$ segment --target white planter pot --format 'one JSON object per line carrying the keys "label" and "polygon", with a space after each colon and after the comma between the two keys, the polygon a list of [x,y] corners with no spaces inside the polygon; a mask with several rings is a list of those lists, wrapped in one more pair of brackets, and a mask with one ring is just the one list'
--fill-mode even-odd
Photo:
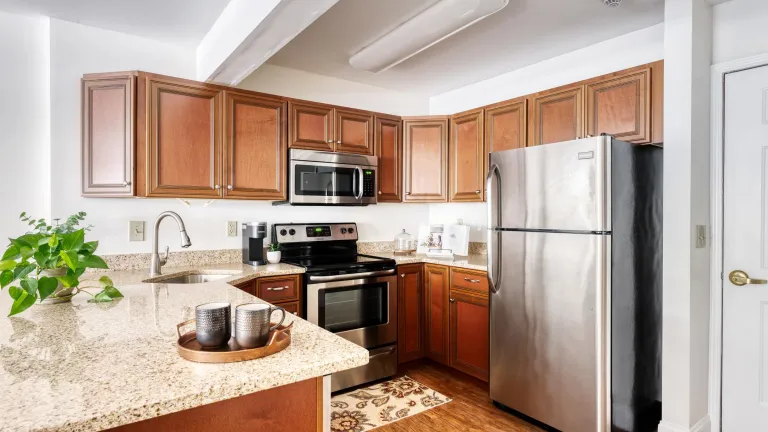
{"label": "white planter pot", "polygon": [[[42,304],[54,304],[67,302],[71,301],[73,288],[66,288],[59,282],[57,287],[53,294],[42,301]],[[52,277],[65,275],[67,270],[66,268],[59,268],[61,269],[49,270],[41,270],[41,276]]]}
{"label": "white planter pot", "polygon": [[271,251],[267,252],[267,261],[271,264],[276,264],[280,262],[281,258],[281,251]]}

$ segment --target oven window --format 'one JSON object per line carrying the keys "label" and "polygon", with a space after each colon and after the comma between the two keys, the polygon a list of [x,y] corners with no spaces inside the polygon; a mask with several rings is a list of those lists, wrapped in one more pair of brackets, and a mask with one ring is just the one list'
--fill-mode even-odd
{"label": "oven window", "polygon": [[296,189],[295,195],[320,196],[346,196],[351,197],[355,196],[353,185],[358,183],[356,170],[352,168],[328,167],[323,166],[303,165],[296,165],[294,171]]}
{"label": "oven window", "polygon": [[346,288],[321,291],[319,301],[319,319],[321,327],[334,333],[385,324],[388,322],[388,294],[387,283],[378,283]]}

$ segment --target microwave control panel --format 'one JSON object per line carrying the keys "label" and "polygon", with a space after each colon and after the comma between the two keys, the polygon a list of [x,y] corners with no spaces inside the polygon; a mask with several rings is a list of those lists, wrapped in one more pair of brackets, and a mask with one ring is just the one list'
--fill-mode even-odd
{"label": "microwave control panel", "polygon": [[363,169],[363,197],[375,197],[375,171],[370,169]]}

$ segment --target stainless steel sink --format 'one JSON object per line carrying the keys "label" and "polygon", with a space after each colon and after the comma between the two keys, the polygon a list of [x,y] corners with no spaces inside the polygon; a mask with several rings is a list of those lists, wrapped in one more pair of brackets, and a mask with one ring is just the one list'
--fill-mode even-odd
{"label": "stainless steel sink", "polygon": [[179,284],[196,284],[209,282],[227,278],[233,276],[230,274],[187,274],[166,279],[162,279],[155,282],[156,283]]}

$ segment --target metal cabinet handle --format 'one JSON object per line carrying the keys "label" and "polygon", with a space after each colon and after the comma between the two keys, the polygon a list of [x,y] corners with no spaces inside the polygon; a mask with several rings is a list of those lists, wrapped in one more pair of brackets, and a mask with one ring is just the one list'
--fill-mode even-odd
{"label": "metal cabinet handle", "polygon": [[405,277],[405,274],[401,274],[400,277],[403,278]]}
{"label": "metal cabinet handle", "polygon": [[464,278],[465,281],[472,283],[480,283],[481,281],[477,279]]}
{"label": "metal cabinet handle", "polygon": [[285,286],[281,287],[269,287],[268,286],[267,291],[281,291],[285,290],[289,288],[288,286]]}
{"label": "metal cabinet handle", "polygon": [[411,192],[405,192],[405,195],[411,195]]}
{"label": "metal cabinet handle", "polygon": [[342,144],[342,141],[340,140],[335,143],[339,144]]}
{"label": "metal cabinet handle", "polygon": [[739,270],[734,270],[729,274],[729,278],[730,282],[737,286],[743,286],[749,284],[768,284],[768,280],[762,279],[751,279],[746,272]]}
{"label": "metal cabinet handle", "polygon": [[378,194],[381,195],[382,193],[382,191],[378,191]]}
{"label": "metal cabinet handle", "polygon": [[326,141],[329,143],[333,143],[335,141],[331,140]]}
{"label": "metal cabinet handle", "polygon": [[479,194],[479,193],[483,192],[480,190],[476,190],[475,193]]}
{"label": "metal cabinet handle", "polygon": [[126,187],[132,183],[128,181],[124,181],[122,184],[123,187]]}
{"label": "metal cabinet handle", "polygon": [[219,188],[220,190],[220,185],[217,184],[213,187],[218,190]]}
{"label": "metal cabinet handle", "polygon": [[233,186],[232,185],[228,185],[227,188],[228,190],[232,190],[233,188]]}
{"label": "metal cabinet handle", "polygon": [[455,303],[455,299],[452,298],[448,300],[452,303]]}
{"label": "metal cabinet handle", "polygon": [[298,312],[293,312],[294,315],[298,315]]}

